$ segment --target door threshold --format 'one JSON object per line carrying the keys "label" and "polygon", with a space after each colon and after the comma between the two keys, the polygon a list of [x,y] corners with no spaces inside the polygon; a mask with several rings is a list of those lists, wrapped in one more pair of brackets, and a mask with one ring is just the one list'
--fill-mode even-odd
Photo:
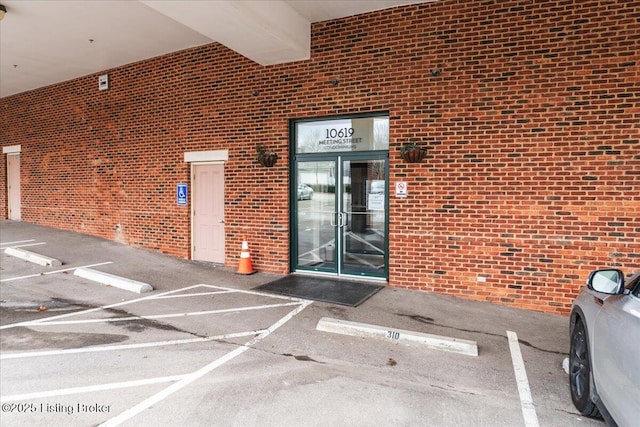
{"label": "door threshold", "polygon": [[342,280],[351,281],[366,282],[370,282],[374,283],[379,284],[383,282],[388,283],[388,279],[381,277],[364,276],[350,275],[339,275],[335,273],[305,271],[304,271],[297,270],[289,274],[301,275],[302,276],[316,277],[320,276],[325,277],[330,277]]}

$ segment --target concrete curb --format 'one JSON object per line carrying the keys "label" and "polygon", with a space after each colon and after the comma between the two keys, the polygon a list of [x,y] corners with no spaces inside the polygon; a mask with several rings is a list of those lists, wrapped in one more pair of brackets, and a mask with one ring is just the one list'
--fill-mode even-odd
{"label": "concrete curb", "polygon": [[74,271],[74,275],[106,285],[109,285],[140,294],[144,292],[149,292],[153,290],[152,286],[146,283],[140,282],[133,280],[87,268],[79,268]]}
{"label": "concrete curb", "polygon": [[354,336],[388,340],[394,342],[407,341],[423,345],[431,349],[440,350],[474,356],[478,356],[477,342],[473,341],[459,339],[398,329],[392,329],[380,326],[360,323],[328,318],[324,317],[318,323],[316,330]]}
{"label": "concrete curb", "polygon": [[22,249],[9,247],[5,249],[5,254],[12,256],[34,263],[45,266],[59,266],[63,264],[60,260],[42,255]]}

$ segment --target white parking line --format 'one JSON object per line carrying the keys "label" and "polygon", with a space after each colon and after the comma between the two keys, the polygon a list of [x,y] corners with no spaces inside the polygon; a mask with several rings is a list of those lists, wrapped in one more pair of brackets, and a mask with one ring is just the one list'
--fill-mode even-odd
{"label": "white parking line", "polygon": [[213,336],[178,340],[173,340],[143,343],[133,344],[104,346],[88,347],[36,352],[12,353],[4,354],[0,355],[0,360],[16,359],[36,357],[56,356],[61,355],[98,352],[111,351],[118,351],[135,349],[153,347],[176,345],[205,342],[220,340],[226,340],[234,338],[257,335],[265,331],[264,329],[243,332],[226,334]]}
{"label": "white parking line", "polygon": [[166,314],[139,316],[134,316],[96,319],[74,320],[51,321],[45,322],[38,321],[30,322],[23,322],[21,326],[30,326],[34,325],[43,326],[52,326],[72,324],[106,323],[135,320],[146,320],[181,317],[196,316],[211,314],[219,314],[223,313],[247,311],[291,306],[301,304],[298,302],[291,302],[289,303],[285,303],[266,305],[244,307],[194,312],[189,312]]}
{"label": "white parking line", "polygon": [[525,427],[538,427],[539,424],[535,408],[531,394],[530,388],[518,340],[517,333],[508,330],[507,333],[514,371],[518,388],[521,403],[521,407],[525,424]]}
{"label": "white parking line", "polygon": [[30,239],[28,240],[23,240],[11,242],[4,242],[0,243],[0,247],[10,246],[15,244],[22,243],[35,242],[35,239]]}
{"label": "white parking line", "polygon": [[35,274],[28,275],[3,279],[0,280],[1,283],[8,282],[36,277],[39,277],[44,275],[48,275],[60,273],[77,269],[77,268],[90,267],[105,265],[114,263],[110,261],[109,262],[105,262],[88,265],[78,267],[78,266],[53,271],[49,271]]}
{"label": "white parking line", "polygon": [[153,296],[150,297],[150,299],[168,299],[177,298],[192,297],[196,297],[210,295],[217,295],[224,294],[233,293],[236,291],[229,290],[225,290],[223,291],[203,292],[186,294],[176,295]]}
{"label": "white parking line", "polygon": [[123,382],[103,384],[91,386],[77,387],[41,392],[30,393],[0,397],[0,402],[4,403],[8,402],[42,398],[47,398],[75,394],[117,389],[134,387],[167,382],[174,382],[182,379],[187,375],[174,375],[176,376],[159,377],[142,380],[138,380]]}
{"label": "white parking line", "polygon": [[30,243],[18,245],[11,245],[5,248],[1,248],[3,249],[10,248],[17,248],[35,246],[44,245],[47,243],[45,242],[39,242],[37,243]]}
{"label": "white parking line", "polygon": [[[7,325],[1,328],[31,325],[39,326],[114,321],[134,319],[147,319],[222,313],[293,306],[295,307],[268,328],[227,334],[215,336],[147,343],[69,349],[61,350],[7,354],[0,355],[2,359],[16,359],[28,357],[53,356],[80,353],[123,350],[159,346],[185,344],[233,338],[245,336],[254,336],[250,340],[194,372],[182,375],[169,376],[122,382],[103,384],[5,396],[0,397],[2,403],[59,396],[141,386],[166,382],[174,383],[166,388],[104,423],[103,426],[117,426],[140,413],[250,349],[257,343],[264,339],[310,305],[311,301],[250,291],[237,290],[209,285],[195,285],[160,294],[81,311],[38,320]],[[234,292],[261,296],[276,299],[284,299],[290,301],[276,304],[270,304],[229,309],[134,317],[78,320],[58,320],[120,306],[153,299],[196,295],[182,293],[199,287],[203,287],[221,290],[209,294],[218,294]]]}
{"label": "white parking line", "polygon": [[[42,323],[47,323],[59,319],[86,314],[102,310],[113,308],[162,297],[202,287],[216,289],[238,293],[268,297],[274,299],[281,299],[300,303],[308,301],[299,298],[276,295],[253,291],[249,291],[204,284],[198,284],[182,288],[143,297],[99,307],[84,310],[35,320],[0,326],[0,330],[16,327],[38,325]],[[47,274],[52,274],[56,272],[50,272]],[[106,264],[112,263],[108,261]],[[58,270],[58,272],[65,270]]]}
{"label": "white parking line", "polygon": [[265,338],[311,304],[311,301],[304,301],[295,309],[290,312],[258,336],[248,342],[244,345],[217,359],[205,366],[143,401],[117,416],[100,425],[102,426],[117,426],[119,425],[154,405],[193,382],[245,352],[258,342]]}
{"label": "white parking line", "polygon": [[[65,314],[29,321],[0,326],[0,330],[29,325],[37,325],[58,319],[81,315],[130,304],[154,298],[154,296],[148,296],[139,298],[131,300],[125,301],[108,305]],[[155,297],[163,295],[167,295],[199,287],[203,285],[194,285],[185,288],[169,291],[156,295]]]}
{"label": "white parking line", "polygon": [[212,285],[201,284],[200,286],[231,291],[237,293],[262,296],[274,299],[280,299],[301,302],[299,303],[310,301],[306,300],[300,298],[274,294],[249,290],[234,289]]}

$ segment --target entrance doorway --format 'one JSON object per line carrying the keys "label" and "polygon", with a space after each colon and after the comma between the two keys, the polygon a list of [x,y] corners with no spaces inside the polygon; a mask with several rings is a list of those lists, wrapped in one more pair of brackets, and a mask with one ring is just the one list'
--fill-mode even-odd
{"label": "entrance doorway", "polygon": [[217,263],[225,263],[225,235],[224,212],[224,163],[214,164],[192,164],[192,186],[193,190],[192,209],[192,222],[193,226],[192,239],[192,259]]}
{"label": "entrance doorway", "polygon": [[323,272],[337,275],[378,277],[386,278],[388,268],[387,245],[387,193],[388,153],[345,153],[338,155],[303,158],[296,161],[296,199],[294,211],[294,270]]}
{"label": "entrance doorway", "polygon": [[292,201],[291,230],[291,270],[313,272],[342,276],[361,276],[388,279],[388,183],[389,117],[387,112],[316,119],[304,119],[291,121],[291,197]]}

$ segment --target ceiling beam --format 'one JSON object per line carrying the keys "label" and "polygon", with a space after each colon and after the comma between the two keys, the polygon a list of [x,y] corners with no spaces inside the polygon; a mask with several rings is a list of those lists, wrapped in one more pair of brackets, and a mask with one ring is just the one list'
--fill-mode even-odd
{"label": "ceiling beam", "polygon": [[311,23],[283,0],[259,1],[245,1],[223,0],[214,1],[154,0],[141,0],[142,3],[176,21],[262,65],[268,65],[310,59],[310,39]]}

